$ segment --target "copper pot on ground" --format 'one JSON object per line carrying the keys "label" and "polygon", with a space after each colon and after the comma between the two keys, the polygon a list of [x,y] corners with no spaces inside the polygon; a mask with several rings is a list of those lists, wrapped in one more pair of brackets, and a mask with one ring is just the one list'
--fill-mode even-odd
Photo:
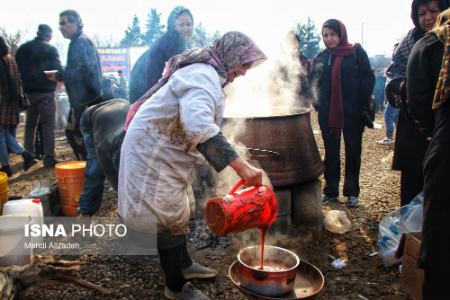
{"label": "copper pot on ground", "polygon": [[238,272],[241,285],[248,290],[257,294],[268,296],[277,296],[285,294],[293,290],[298,266],[300,262],[299,257],[291,251],[276,246],[264,245],[264,269],[260,270],[260,265],[261,245],[247,247],[240,250],[237,256],[239,263],[239,267]]}
{"label": "copper pot on ground", "polygon": [[273,155],[269,152],[259,153],[250,152],[251,158],[256,160],[260,163],[262,168],[267,172],[273,186],[287,186],[312,180],[317,178],[323,173],[324,168],[311,127],[310,120],[310,113],[311,109],[303,107],[282,107],[273,107],[271,115],[263,116],[225,116],[225,125],[230,122],[236,120],[241,120],[245,123],[245,127],[235,136],[236,141],[240,142],[248,147],[267,150],[278,153]]}

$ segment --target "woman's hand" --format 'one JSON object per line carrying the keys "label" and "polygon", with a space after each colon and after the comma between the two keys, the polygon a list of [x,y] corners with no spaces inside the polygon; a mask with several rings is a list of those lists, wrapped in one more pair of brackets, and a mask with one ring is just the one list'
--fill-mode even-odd
{"label": "woman's hand", "polygon": [[244,186],[257,186],[262,185],[262,170],[251,165],[242,159],[242,158],[239,157],[230,163],[230,167],[232,167],[239,177],[243,179],[244,181]]}

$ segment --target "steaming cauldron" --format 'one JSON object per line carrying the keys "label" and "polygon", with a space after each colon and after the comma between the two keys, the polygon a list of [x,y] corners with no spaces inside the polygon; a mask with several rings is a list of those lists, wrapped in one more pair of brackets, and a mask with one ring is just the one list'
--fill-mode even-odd
{"label": "steaming cauldron", "polygon": [[279,107],[273,107],[271,115],[259,116],[225,116],[224,120],[226,125],[239,120],[244,122],[246,128],[241,128],[235,137],[237,141],[242,143],[248,147],[268,150],[280,153],[278,154],[267,152],[250,152],[251,158],[256,160],[260,163],[262,168],[267,172],[273,186],[287,186],[312,180],[317,178],[325,171],[311,127],[310,120],[310,113],[311,109],[303,107]]}

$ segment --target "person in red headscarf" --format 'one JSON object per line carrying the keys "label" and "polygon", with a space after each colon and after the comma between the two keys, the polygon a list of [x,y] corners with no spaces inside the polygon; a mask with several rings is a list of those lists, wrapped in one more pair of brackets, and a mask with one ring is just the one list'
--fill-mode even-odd
{"label": "person in red headscarf", "polygon": [[322,26],[322,36],[326,49],[319,53],[314,60],[311,72],[310,79],[313,87],[317,89],[317,99],[313,105],[318,112],[319,122],[325,149],[325,157],[324,161],[325,169],[325,184],[322,198],[322,202],[339,202],[339,197],[341,132],[343,133],[345,146],[345,166],[344,189],[343,193],[347,198],[348,206],[358,206],[360,189],[359,184],[359,175],[360,171],[362,138],[365,122],[364,116],[368,109],[368,100],[372,93],[374,85],[374,77],[367,54],[359,44],[348,44],[346,29],[341,21],[334,19],[329,19]]}

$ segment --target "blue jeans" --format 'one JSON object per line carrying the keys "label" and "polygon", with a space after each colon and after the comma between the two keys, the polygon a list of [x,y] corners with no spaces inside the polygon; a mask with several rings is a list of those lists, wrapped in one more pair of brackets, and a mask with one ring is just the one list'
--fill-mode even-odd
{"label": "blue jeans", "polygon": [[24,150],[23,146],[20,144],[12,134],[14,131],[12,130],[10,125],[0,125],[0,160],[3,166],[4,165],[8,165],[9,163],[9,156],[8,149],[13,153],[17,154],[21,154]]}
{"label": "blue jeans", "polygon": [[98,211],[100,207],[103,194],[105,176],[101,167],[96,158],[95,147],[92,136],[87,127],[82,122],[80,127],[83,135],[83,140],[87,155],[87,160],[84,175],[84,186],[80,198],[78,212],[82,214],[89,214],[91,215]]}
{"label": "blue jeans", "polygon": [[399,109],[394,107],[388,102],[386,106],[384,114],[384,118],[386,129],[386,137],[390,139],[394,138],[393,137],[394,131],[394,125],[396,128],[398,121],[399,113]]}

